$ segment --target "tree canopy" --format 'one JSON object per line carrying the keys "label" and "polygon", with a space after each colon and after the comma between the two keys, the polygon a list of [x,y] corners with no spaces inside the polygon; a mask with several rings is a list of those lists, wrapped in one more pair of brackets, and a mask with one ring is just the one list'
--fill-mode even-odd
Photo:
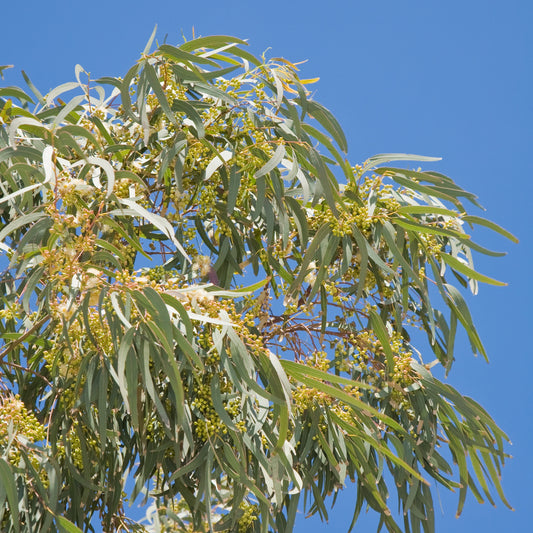
{"label": "tree canopy", "polygon": [[[348,160],[346,136],[332,113],[311,97],[311,80],[300,79],[297,66],[284,59],[256,58],[246,50],[246,41],[226,36],[201,37],[176,46],[164,43],[152,51],[153,36],[140,58],[123,77],[94,79],[78,65],[73,80],[42,95],[24,73],[28,88],[0,87],[0,522],[2,531],[180,531],[291,532],[299,507],[324,518],[343,485],[356,483],[352,526],[363,509],[372,508],[388,531],[434,531],[433,483],[458,492],[458,515],[469,490],[478,501],[505,500],[500,481],[507,437],[480,405],[438,378],[452,370],[457,329],[463,328],[474,352],[487,356],[467,306],[464,291],[476,293],[479,282],[504,285],[474,269],[473,252],[501,256],[473,241],[470,234],[477,225],[517,240],[500,226],[467,211],[467,204],[478,206],[475,196],[438,171],[391,167],[394,161],[430,163],[434,158],[397,154],[380,154],[358,165]],[[133,520],[128,502],[145,497],[146,518]]]}

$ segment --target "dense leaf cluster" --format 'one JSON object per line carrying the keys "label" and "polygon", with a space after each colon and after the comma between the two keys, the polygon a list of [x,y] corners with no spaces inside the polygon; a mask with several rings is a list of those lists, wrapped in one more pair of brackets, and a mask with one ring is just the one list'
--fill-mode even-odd
{"label": "dense leaf cluster", "polygon": [[[474,351],[486,355],[459,287],[476,292],[478,282],[500,283],[475,271],[471,251],[500,255],[475,244],[466,230],[478,224],[515,239],[490,221],[467,213],[463,203],[476,198],[438,172],[387,167],[391,160],[433,160],[399,154],[379,155],[355,167],[346,158],[347,140],[332,113],[310,97],[309,80],[300,80],[296,66],[282,59],[260,60],[247,53],[241,40],[217,35],[146,51],[124,77],[93,80],[78,65],[75,80],[42,95],[27,78],[29,93],[17,87],[0,88],[0,303],[0,522],[2,531],[94,530],[115,531],[291,531],[302,499],[308,512],[327,517],[327,498],[351,480],[358,486],[353,521],[368,506],[376,511],[389,531],[433,531],[433,500],[428,481],[459,491],[459,513],[469,488],[479,501],[492,500],[490,483],[505,502],[499,480],[506,436],[479,405],[431,375],[432,367],[452,368],[456,328],[464,327]],[[143,493],[150,505],[142,525],[129,518],[127,503]],[[405,518],[400,526],[390,506],[391,496]]]}

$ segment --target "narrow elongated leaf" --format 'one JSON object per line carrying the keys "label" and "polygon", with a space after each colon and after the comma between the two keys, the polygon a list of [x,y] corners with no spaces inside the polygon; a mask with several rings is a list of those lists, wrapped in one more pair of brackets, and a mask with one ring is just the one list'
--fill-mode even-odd
{"label": "narrow elongated leaf", "polygon": [[278,166],[281,162],[285,154],[285,147],[283,143],[280,143],[277,147],[274,153],[267,163],[263,166],[255,173],[255,178],[260,177],[265,175]]}
{"label": "narrow elongated leaf", "polygon": [[232,165],[230,169],[229,189],[228,193],[228,197],[226,206],[226,210],[228,214],[232,214],[235,208],[237,201],[239,191],[240,187],[241,175],[236,165]]}
{"label": "narrow elongated leaf", "polygon": [[233,154],[229,150],[225,150],[217,155],[211,160],[206,169],[205,174],[205,181],[209,180],[215,171],[232,158]]}
{"label": "narrow elongated leaf", "polygon": [[491,221],[478,216],[470,215],[465,215],[461,219],[472,224],[476,224],[484,226],[494,230],[517,244],[519,242],[517,238],[509,232],[495,223]]}
{"label": "narrow elongated leaf", "polygon": [[59,530],[62,533],[82,533],[82,530],[80,529],[74,524],[63,516],[57,516],[56,519]]}
{"label": "narrow elongated leaf", "polygon": [[196,109],[189,103],[183,100],[178,99],[174,99],[172,103],[172,110],[175,111],[185,113],[192,122],[196,130],[199,139],[203,139],[205,136],[205,129],[202,118]]}
{"label": "narrow elongated leaf", "polygon": [[[12,86],[10,87],[4,87],[0,88],[0,97],[13,97],[18,99],[21,101],[30,102],[28,103],[34,104],[34,102],[28,94],[21,89],[17,87]],[[0,68],[7,68],[6,66]]]}
{"label": "narrow elongated leaf", "polygon": [[67,124],[60,129],[58,133],[65,132],[70,134],[73,136],[82,137],[86,139],[91,143],[98,149],[101,149],[101,144],[93,134],[92,132],[81,126],[73,124]]}
{"label": "narrow elongated leaf", "polygon": [[179,48],[184,51],[191,52],[198,49],[207,48],[213,48],[230,43],[244,45],[248,45],[247,41],[235,37],[223,35],[211,35],[213,36],[200,37],[183,43]]}
{"label": "narrow elongated leaf", "polygon": [[386,356],[387,362],[387,367],[389,372],[392,372],[394,369],[394,357],[390,343],[390,339],[385,326],[380,316],[372,309],[370,312],[370,322],[372,326],[373,331],[376,335],[379,340],[384,351]]}
{"label": "narrow elongated leaf", "polygon": [[191,65],[198,64],[211,65],[209,66],[218,67],[217,63],[213,61],[203,58],[201,56],[192,54],[187,51],[182,47],[178,48],[174,46],[166,44],[163,44],[157,49],[156,54],[165,56],[178,61],[179,63],[184,62]]}
{"label": "narrow elongated leaf", "polygon": [[331,230],[327,224],[325,224],[319,228],[307,250],[300,266],[300,272],[290,287],[288,292],[291,296],[295,296],[305,278],[310,263],[315,259],[315,255],[319,247],[327,236],[331,234]]}
{"label": "narrow elongated leaf", "polygon": [[440,157],[435,157],[421,156],[412,154],[390,153],[385,153],[376,155],[368,159],[365,163],[363,167],[363,173],[380,165],[393,161],[408,161],[415,162],[413,161],[428,162],[433,162],[442,160]]}
{"label": "narrow elongated leaf", "polygon": [[5,202],[9,202],[15,198],[15,197],[20,196],[24,194],[37,188],[42,187],[42,184],[38,183],[37,184],[31,185],[18,190],[5,196],[1,198],[0,199],[0,204]]}
{"label": "narrow elongated leaf", "polygon": [[391,221],[395,224],[409,230],[415,231],[422,234],[440,235],[449,236],[456,238],[460,240],[467,240],[470,238],[468,236],[462,233],[445,228],[433,225],[425,224],[421,224],[414,222],[404,220],[406,219],[391,218]]}
{"label": "narrow elongated leaf", "polygon": [[332,374],[328,372],[300,363],[293,361],[283,359],[279,361],[281,365],[289,375],[298,379],[303,376],[303,377],[307,376],[328,382],[341,384],[349,386],[353,386],[355,385],[359,388],[370,390],[375,390],[375,386],[364,382],[359,381],[355,382],[354,380]]}
{"label": "narrow elongated leaf", "polygon": [[176,238],[172,227],[168,221],[159,215],[149,211],[135,202],[135,201],[131,199],[121,198],[120,201],[127,206],[138,215],[144,218],[151,223],[170,239],[186,260],[191,263],[193,263],[181,244]]}
{"label": "narrow elongated leaf", "polygon": [[46,103],[49,107],[53,105],[54,101],[58,96],[67,92],[74,89],[79,88],[79,82],[66,82],[51,90],[46,96]]}
{"label": "narrow elongated leaf", "polygon": [[447,216],[452,217],[457,217],[458,213],[449,209],[442,207],[427,205],[410,205],[406,206],[402,206],[396,210],[398,214],[421,214],[425,215],[427,214],[432,215],[434,214]]}
{"label": "narrow elongated leaf", "polygon": [[68,115],[79,106],[85,99],[85,95],[78,95],[73,98],[66,104],[62,108],[59,112],[54,119],[53,124],[56,125],[61,124]]}
{"label": "narrow elongated leaf", "polygon": [[143,291],[145,295],[157,312],[157,323],[161,328],[164,333],[168,343],[171,345],[173,336],[172,326],[166,305],[160,295],[151,287],[144,287]]}
{"label": "narrow elongated leaf", "polygon": [[[113,191],[115,182],[115,172],[111,164],[107,161],[103,159],[98,157],[91,156],[87,158],[87,162],[90,164],[99,166],[103,169],[107,177],[107,190],[106,195],[109,197]],[[101,184],[98,178],[93,177],[93,181],[98,188],[102,188]]]}
{"label": "narrow elongated leaf", "polygon": [[42,212],[37,212],[35,213],[29,213],[15,219],[5,226],[4,226],[0,232],[0,242],[4,242],[7,236],[8,236],[16,230],[25,226],[32,224],[36,222],[45,216]]}
{"label": "narrow elongated leaf", "polygon": [[16,138],[18,129],[22,128],[25,126],[31,126],[39,128],[46,128],[41,122],[36,119],[32,117],[17,117],[11,121],[8,132],[9,138],[9,143],[11,147],[16,147]]}
{"label": "narrow elongated leaf", "polygon": [[464,274],[470,278],[479,281],[494,285],[503,286],[507,285],[506,283],[498,281],[494,279],[479,273],[466,265],[457,258],[443,252],[440,256],[444,262],[459,272]]}
{"label": "narrow elongated leaf", "polygon": [[14,473],[11,466],[5,461],[3,457],[0,457],[0,479],[9,505],[10,513],[12,514],[13,518],[12,522],[15,532],[20,532],[19,506],[18,503],[17,491],[15,483]]}
{"label": "narrow elongated leaf", "polygon": [[146,74],[150,84],[156,96],[159,103],[168,119],[174,124],[179,127],[180,125],[176,119],[174,114],[172,111],[169,103],[160,84],[159,80],[156,73],[154,69],[148,61],[144,65],[144,70]]}
{"label": "narrow elongated leaf", "polygon": [[309,99],[306,103],[308,111],[312,116],[314,118],[331,134],[343,152],[348,152],[348,147],[345,135],[340,125],[331,112],[326,108],[317,102]]}

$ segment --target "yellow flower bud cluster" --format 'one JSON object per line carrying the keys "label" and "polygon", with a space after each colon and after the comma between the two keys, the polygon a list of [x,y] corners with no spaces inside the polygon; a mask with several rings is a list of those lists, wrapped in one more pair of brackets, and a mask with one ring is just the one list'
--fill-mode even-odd
{"label": "yellow flower bud cluster", "polygon": [[238,533],[248,533],[252,531],[254,526],[254,522],[258,519],[258,505],[253,505],[245,501],[238,506],[243,512],[243,513],[239,520],[238,525]]}
{"label": "yellow flower bud cluster", "polygon": [[361,330],[352,339],[352,341],[357,350],[355,357],[355,361],[360,368],[364,371],[368,370],[368,365],[371,365],[374,360],[383,360],[385,354],[382,345],[375,335],[370,330]]}
{"label": "yellow flower bud cluster", "polygon": [[4,319],[5,320],[18,320],[22,315],[22,309],[16,302],[8,307],[3,308],[5,309],[0,309],[0,320]]}
{"label": "yellow flower bud cluster", "polygon": [[[141,274],[137,277],[133,277],[131,281],[140,285],[148,284],[148,281],[151,282],[162,285],[167,289],[173,288],[178,280],[180,274],[175,270],[167,270],[161,265],[159,265],[146,270],[141,270],[135,273]],[[153,283],[149,283],[149,284],[153,285]]]}
{"label": "yellow flower bud cluster", "polygon": [[[86,466],[83,461],[83,456],[80,439],[78,432],[80,427],[80,424],[78,420],[74,420],[67,434],[67,443],[70,449],[70,457],[72,462],[81,472]],[[82,427],[81,431],[84,433],[84,444],[88,452],[93,452],[94,456],[95,458],[99,452],[99,443],[94,437],[88,438],[87,430]],[[58,454],[60,458],[66,457],[65,447],[63,443],[59,443],[58,446]]]}
{"label": "yellow flower bud cluster", "polygon": [[364,330],[352,337],[351,341],[356,348],[354,359],[355,369],[364,376],[365,381],[370,384],[382,387],[385,381],[393,387],[392,396],[393,403],[400,406],[408,407],[407,393],[403,390],[416,381],[417,376],[411,365],[412,361],[412,353],[399,332],[392,332],[390,340],[390,344],[393,355],[394,366],[390,372],[386,372],[386,357],[381,343],[373,333]]}
{"label": "yellow flower bud cluster", "polygon": [[[73,307],[69,308],[65,303],[61,303],[51,308],[58,321],[50,337],[51,341],[51,346],[43,352],[47,367],[52,373],[60,376],[68,381],[66,387],[62,392],[59,399],[61,406],[66,409],[73,407],[78,397],[78,388],[84,384],[85,380],[84,375],[76,380],[79,375],[80,366],[84,357],[95,351],[102,354],[110,354],[113,349],[113,342],[107,322],[101,320],[97,309],[90,307],[87,316],[91,337],[87,334],[87,325],[79,315],[73,321],[68,321],[75,311]],[[66,337],[62,318],[67,320],[68,324],[67,329],[68,341]]]}
{"label": "yellow flower bud cluster", "polygon": [[90,209],[78,208],[75,215],[64,211],[52,202],[44,209],[54,222],[50,231],[55,240],[50,239],[47,247],[41,248],[40,252],[42,259],[40,264],[46,268],[45,278],[55,287],[58,292],[67,292],[75,276],[81,274],[83,270],[80,261],[81,255],[92,255],[95,251],[95,245],[97,237],[93,230],[94,214]]}
{"label": "yellow flower bud cluster", "polygon": [[[190,175],[199,176],[207,167],[211,159],[216,155],[212,153],[211,148],[195,138],[192,134],[188,133],[188,139],[189,141],[187,155],[184,165],[184,173]],[[211,178],[213,179],[214,174]]]}
{"label": "yellow flower bud cluster", "polygon": [[311,353],[306,359],[306,364],[313,367],[323,371],[328,371],[331,365],[327,352],[323,351],[318,351],[318,350]]}
{"label": "yellow flower bud cluster", "polygon": [[[330,225],[333,234],[340,237],[353,234],[353,226],[357,226],[363,235],[369,239],[373,227],[377,222],[388,217],[391,213],[395,213],[400,206],[393,193],[393,186],[389,184],[385,185],[382,182],[382,176],[366,176],[359,186],[355,181],[346,185],[345,192],[354,194],[359,198],[360,202],[353,201],[350,195],[343,195],[343,206],[338,205],[338,214],[333,213],[324,201],[314,210],[313,217],[310,218],[310,226],[315,230],[326,222]],[[375,196],[370,207],[367,200],[371,194]],[[368,211],[371,206],[373,211]]]}
{"label": "yellow flower bud cluster", "polygon": [[138,196],[141,192],[139,184],[130,179],[126,178],[122,178],[116,182],[113,191],[115,195],[119,198],[128,198],[132,196]]}
{"label": "yellow flower bud cluster", "polygon": [[152,415],[146,423],[146,437],[147,441],[152,442],[158,442],[162,441],[165,437],[165,429],[156,416]]}
{"label": "yellow flower bud cluster", "polygon": [[329,405],[334,401],[329,395],[314,388],[303,385],[298,385],[293,392],[293,401],[297,410],[301,412],[308,410],[314,410],[320,405]]}
{"label": "yellow flower bud cluster", "polygon": [[339,284],[339,283],[328,280],[325,280],[323,286],[327,293],[331,296],[334,303],[342,305],[351,298],[343,293]]}
{"label": "yellow flower bud cluster", "polygon": [[[191,407],[196,411],[197,418],[194,423],[194,428],[199,439],[205,441],[214,436],[222,436],[227,434],[228,430],[226,425],[220,418],[215,409],[212,398],[211,389],[210,384],[195,385],[194,392],[194,399],[191,403]],[[247,426],[243,420],[236,420],[240,414],[240,398],[234,398],[233,400],[223,400],[224,409],[236,424],[239,430],[244,432]],[[231,391],[231,384],[219,374],[219,380],[221,377],[221,391],[223,394]],[[211,375],[207,374],[208,378]]]}
{"label": "yellow flower bud cluster", "polygon": [[45,428],[37,419],[35,415],[29,411],[21,400],[19,395],[13,395],[8,392],[2,391],[0,394],[0,449],[3,453],[11,440],[11,446],[8,455],[9,459],[13,464],[17,464],[20,459],[19,447],[24,447],[24,441],[20,437],[32,443],[36,443],[44,440],[46,435]]}
{"label": "yellow flower bud cluster", "polygon": [[443,243],[437,236],[430,234],[420,234],[419,237],[420,241],[424,244],[425,252],[426,257],[432,256],[438,260],[440,258],[443,247]]}
{"label": "yellow flower bud cluster", "polygon": [[[331,396],[315,388],[301,384],[296,386],[293,392],[293,400],[297,410],[302,412],[308,409],[314,410],[320,405],[331,405],[334,401]],[[305,365],[327,372],[331,365],[327,352],[323,351],[314,351],[305,361]]]}
{"label": "yellow flower bud cluster", "polygon": [[416,380],[416,374],[411,365],[413,359],[411,350],[406,347],[405,342],[399,333],[394,332],[391,339],[391,347],[394,354],[394,367],[391,378],[396,383],[403,387],[411,385]]}

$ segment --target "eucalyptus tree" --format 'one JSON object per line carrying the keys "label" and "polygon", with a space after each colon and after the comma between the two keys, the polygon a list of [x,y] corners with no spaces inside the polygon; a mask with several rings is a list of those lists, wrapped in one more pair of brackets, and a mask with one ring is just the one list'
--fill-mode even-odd
{"label": "eucalyptus tree", "polygon": [[[73,80],[42,95],[25,74],[28,88],[0,88],[0,304],[0,521],[2,531],[292,531],[298,508],[327,519],[329,504],[345,485],[354,483],[353,524],[363,509],[372,508],[389,531],[434,531],[434,507],[431,484],[458,491],[458,514],[470,490],[477,500],[494,502],[494,492],[506,503],[499,480],[507,437],[480,405],[437,378],[453,369],[455,332],[462,327],[474,351],[486,356],[463,294],[480,283],[502,284],[474,270],[472,252],[499,255],[474,242],[469,234],[475,226],[485,226],[515,241],[512,235],[488,220],[467,212],[466,202],[477,205],[476,197],[439,172],[394,168],[391,161],[431,162],[435,159],[398,154],[378,155],[357,166],[348,160],[346,138],[334,115],[309,95],[310,80],[299,79],[297,66],[283,59],[256,59],[236,37],[213,36],[153,49],[151,42],[125,76],[94,80],[78,65]],[[146,518],[134,521],[128,502],[144,497]]]}

